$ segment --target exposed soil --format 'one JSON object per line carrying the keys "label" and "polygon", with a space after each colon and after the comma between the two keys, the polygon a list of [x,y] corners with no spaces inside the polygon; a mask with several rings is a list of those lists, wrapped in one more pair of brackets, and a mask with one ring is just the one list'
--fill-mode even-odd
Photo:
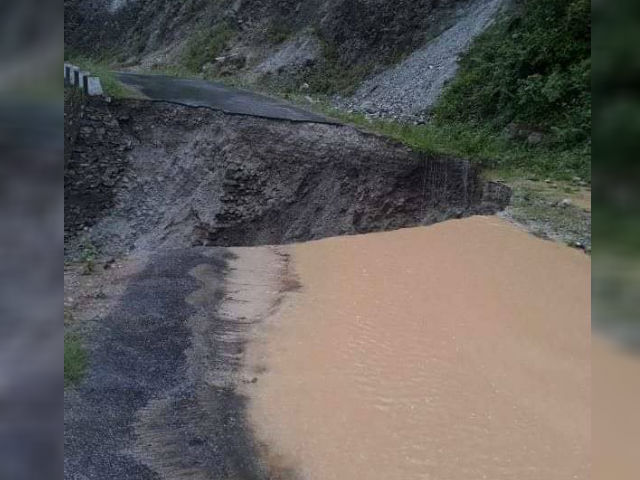
{"label": "exposed soil", "polygon": [[505,208],[510,199],[509,187],[481,180],[478,168],[461,159],[419,155],[384,137],[364,133],[348,126],[293,122],[227,114],[211,110],[157,102],[130,100],[108,102],[97,100],[85,105],[75,120],[78,133],[65,165],[65,226],[67,255],[78,256],[88,242],[105,254],[119,254],[134,248],[152,250],[200,245],[243,246],[286,243],[338,235],[395,229],[481,213],[490,214]]}

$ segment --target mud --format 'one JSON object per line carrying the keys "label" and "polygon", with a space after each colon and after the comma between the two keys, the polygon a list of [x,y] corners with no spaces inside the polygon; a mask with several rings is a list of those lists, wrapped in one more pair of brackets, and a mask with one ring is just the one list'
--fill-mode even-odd
{"label": "mud", "polygon": [[398,478],[587,479],[590,469],[590,258],[581,252],[530,236],[497,218],[475,217],[421,228],[361,236],[326,239],[290,247],[292,265],[302,288],[288,294],[277,314],[256,329],[247,353],[245,369],[258,380],[246,386],[251,422],[258,439],[266,445],[270,463],[307,479]]}
{"label": "mud", "polygon": [[637,414],[637,406],[640,399],[640,386],[637,381],[640,376],[640,356],[637,349],[632,349],[607,335],[594,332],[592,340],[593,396],[593,462],[592,479],[599,480],[614,478],[622,480],[630,480],[636,478],[640,467],[640,460],[637,453],[640,448],[640,419]]}

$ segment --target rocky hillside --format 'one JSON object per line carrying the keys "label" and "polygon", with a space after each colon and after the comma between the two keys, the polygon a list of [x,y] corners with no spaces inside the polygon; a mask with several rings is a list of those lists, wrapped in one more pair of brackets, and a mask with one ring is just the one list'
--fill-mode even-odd
{"label": "rocky hillside", "polygon": [[[115,54],[121,59],[133,62],[186,41],[196,32],[209,30],[224,24],[237,38],[230,44],[237,48],[241,46],[257,48],[277,45],[306,31],[306,36],[314,36],[333,50],[340,61],[352,64],[362,64],[375,60],[391,60],[416,48],[448,26],[457,9],[471,3],[470,0],[219,0],[187,0],[180,2],[169,0],[65,0],[66,46],[84,53]],[[260,52],[254,51],[252,56],[247,48],[247,60],[255,61]]]}
{"label": "rocky hillside", "polygon": [[454,75],[458,56],[495,16],[503,0],[189,0],[179,2],[168,0],[65,0],[65,42],[68,55],[100,57],[123,66],[178,71],[183,74],[200,74],[210,78],[230,76],[241,82],[286,91],[305,91],[327,94],[356,92],[355,105],[366,109],[368,100],[379,106],[381,111],[392,114],[417,114],[431,106],[447,80]]}

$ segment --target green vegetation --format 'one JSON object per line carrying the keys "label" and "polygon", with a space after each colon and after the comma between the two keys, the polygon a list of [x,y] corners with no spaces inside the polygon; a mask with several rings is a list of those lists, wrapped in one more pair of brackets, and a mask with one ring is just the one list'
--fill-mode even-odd
{"label": "green vegetation", "polygon": [[70,334],[66,333],[64,337],[64,387],[76,384],[83,378],[87,365],[87,353],[83,346],[81,341],[77,335]]}
{"label": "green vegetation", "polygon": [[568,147],[589,143],[591,132],[591,0],[519,0],[517,14],[498,22],[476,40],[468,53],[462,58],[458,75],[444,94],[435,111],[437,121],[488,125],[497,129],[515,122],[542,128],[550,134],[547,141]]}
{"label": "green vegetation", "polygon": [[96,76],[100,77],[101,84],[106,95],[116,98],[122,98],[126,97],[137,96],[135,92],[117,80],[115,73],[112,71],[108,62],[91,59],[85,57],[79,56],[67,58],[67,61]]}
{"label": "green vegetation", "polygon": [[151,71],[150,73],[175,77],[182,78],[198,78],[202,75],[197,74],[183,65],[169,64],[160,65],[156,64],[151,66]]}
{"label": "green vegetation", "polygon": [[311,91],[321,94],[330,94],[339,93],[347,95],[353,93],[358,86],[372,69],[371,65],[359,64],[354,65],[348,64],[341,60],[336,47],[332,44],[328,43],[323,43],[323,60],[316,65],[310,70],[304,74],[303,81],[309,85]]}
{"label": "green vegetation", "polygon": [[180,63],[191,72],[198,73],[201,71],[203,65],[212,61],[221,54],[235,34],[235,31],[226,23],[221,23],[209,29],[204,29],[197,32],[188,40]]}
{"label": "green vegetation", "polygon": [[83,265],[83,275],[89,275],[95,271],[95,261],[98,254],[97,248],[88,240],[85,240],[80,253],[80,260]]}
{"label": "green vegetation", "polygon": [[405,124],[386,120],[370,119],[362,114],[351,114],[321,105],[318,109],[330,116],[337,118],[343,121],[393,138],[416,150],[429,153],[454,155],[467,158],[495,171],[498,176],[536,176],[542,179],[549,178],[569,180],[576,176],[586,180],[590,179],[590,149],[582,145],[569,148],[546,144],[530,145],[523,141],[510,139],[490,126],[475,125],[456,122],[447,123],[437,122],[421,125]]}
{"label": "green vegetation", "polygon": [[283,42],[288,39],[292,32],[291,28],[285,24],[281,22],[272,22],[267,28],[265,34],[267,41],[273,44],[279,44]]}

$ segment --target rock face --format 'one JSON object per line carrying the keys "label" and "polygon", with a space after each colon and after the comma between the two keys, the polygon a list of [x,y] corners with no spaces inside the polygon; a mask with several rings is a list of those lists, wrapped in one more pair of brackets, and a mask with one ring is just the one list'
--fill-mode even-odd
{"label": "rock face", "polygon": [[127,181],[122,177],[127,168],[128,160],[126,155],[133,141],[122,132],[119,121],[101,101],[85,103],[78,96],[71,101],[67,101],[65,107],[65,128],[64,209],[65,231],[65,240],[77,235],[93,224],[109,209],[114,206],[115,186],[123,187]]}
{"label": "rock face", "polygon": [[[116,253],[131,248],[169,248],[193,245],[245,245],[276,244],[346,234],[394,229],[480,213],[493,213],[507,205],[511,194],[507,187],[481,181],[478,169],[463,160],[419,155],[390,140],[345,126],[289,122],[226,114],[205,109],[142,101],[120,101],[107,104],[94,100],[84,109],[79,136],[66,168],[65,181],[69,200],[65,214],[68,239],[77,236],[81,226],[88,226],[90,239],[105,253]],[[105,122],[104,128],[93,122]]]}
{"label": "rock face", "polygon": [[342,60],[348,63],[357,63],[410,51],[424,44],[430,34],[439,33],[443,24],[459,6],[469,4],[471,0],[223,0],[213,2],[206,0],[186,0],[179,2],[169,0],[65,0],[65,43],[81,51],[111,49],[120,53],[139,54],[141,49],[148,52],[166,47],[199,28],[206,28],[223,21],[242,34],[243,41],[253,42],[258,45],[268,40],[258,34],[272,25],[293,34],[312,28],[324,41],[337,45]]}
{"label": "rock face", "polygon": [[254,69],[255,73],[272,75],[284,73],[287,70],[292,70],[305,68],[313,64],[321,54],[321,45],[317,38],[310,36],[302,36],[286,42],[279,48],[275,54],[269,57]]}

